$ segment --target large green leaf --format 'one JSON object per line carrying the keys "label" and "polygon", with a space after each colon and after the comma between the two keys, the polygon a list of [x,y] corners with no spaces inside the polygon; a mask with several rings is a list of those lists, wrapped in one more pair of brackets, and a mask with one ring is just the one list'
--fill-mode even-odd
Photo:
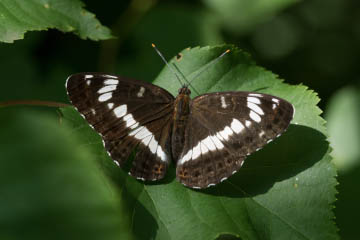
{"label": "large green leaf", "polygon": [[37,30],[45,30],[51,28],[55,28],[64,32],[74,32],[82,38],[84,39],[88,38],[94,40],[99,40],[111,38],[110,30],[100,24],[93,14],[83,9],[83,3],[78,0],[64,0],[60,1],[56,0],[0,0],[0,41],[10,43],[15,40],[22,39],[25,32]]}
{"label": "large green leaf", "polygon": [[[215,91],[234,90],[256,91],[271,94],[284,98],[294,104],[296,111],[293,123],[285,134],[248,158],[240,171],[226,181],[212,188],[199,191],[186,188],[175,180],[175,168],[170,168],[165,179],[156,183],[146,184],[137,181],[113,164],[104,151],[99,136],[89,128],[73,108],[64,108],[63,112],[67,123],[72,125],[75,134],[83,137],[83,144],[93,144],[93,149],[104,169],[122,191],[122,200],[126,201],[133,214],[133,223],[132,230],[138,239],[214,239],[223,234],[239,235],[242,239],[337,239],[336,228],[333,221],[332,204],[335,200],[336,171],[330,162],[329,151],[323,119],[318,115],[322,112],[316,105],[319,100],[315,93],[304,86],[291,86],[284,83],[273,74],[254,64],[248,55],[232,46],[218,46],[182,50],[182,60],[173,59],[186,76],[192,77],[228,48],[232,51],[192,83],[199,93]],[[163,87],[175,94],[179,86],[173,74],[165,67],[154,83]]]}
{"label": "large green leaf", "polygon": [[75,137],[71,134],[71,130],[66,128],[59,123],[58,119],[41,114],[17,109],[3,108],[0,113],[1,118],[0,157],[0,239],[29,239],[99,239],[110,240],[130,238],[130,213],[128,208],[124,208],[119,200],[117,191],[109,182],[94,160],[96,157],[87,150],[90,146],[80,146]]}

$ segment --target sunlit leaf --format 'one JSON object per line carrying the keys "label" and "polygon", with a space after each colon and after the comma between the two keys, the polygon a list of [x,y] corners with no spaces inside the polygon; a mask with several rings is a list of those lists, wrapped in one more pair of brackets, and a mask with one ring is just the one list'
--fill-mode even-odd
{"label": "sunlit leaf", "polygon": [[84,4],[78,0],[64,0],[60,1],[56,0],[0,0],[0,41],[10,43],[15,40],[22,39],[27,31],[33,31],[46,30],[50,28],[55,28],[64,32],[73,32],[84,39],[99,40],[111,38],[110,30],[100,24],[93,14],[87,11],[83,8]]}

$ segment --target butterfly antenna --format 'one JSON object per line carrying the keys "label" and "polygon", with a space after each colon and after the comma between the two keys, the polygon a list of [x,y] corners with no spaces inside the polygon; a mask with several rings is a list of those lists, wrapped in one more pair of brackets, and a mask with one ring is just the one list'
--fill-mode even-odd
{"label": "butterfly antenna", "polygon": [[189,81],[189,84],[204,72],[211,66],[218,62],[220,59],[228,53],[230,52],[230,49],[227,49],[227,50],[215,59],[213,60],[202,70]]}
{"label": "butterfly antenna", "polygon": [[172,63],[175,68],[181,75],[186,82],[187,84],[187,86],[191,86],[193,90],[194,90],[197,95],[200,95],[198,91],[194,88],[194,85],[193,87],[189,81],[188,81],[182,72],[175,63]]}
{"label": "butterfly antenna", "polygon": [[183,84],[180,79],[176,72],[175,72],[167,61],[161,53],[157,48],[155,45],[156,44],[151,43],[153,44],[151,44],[153,48],[154,48],[157,53],[168,67],[173,74],[175,75],[179,82],[182,87]]}

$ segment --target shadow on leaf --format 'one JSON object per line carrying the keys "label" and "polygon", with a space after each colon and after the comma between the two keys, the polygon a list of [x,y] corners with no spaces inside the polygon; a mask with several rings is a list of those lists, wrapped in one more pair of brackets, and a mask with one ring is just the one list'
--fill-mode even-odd
{"label": "shadow on leaf", "polygon": [[213,188],[206,189],[200,192],[208,194],[231,197],[252,197],[257,195],[266,193],[275,183],[292,177],[312,166],[323,158],[326,153],[329,146],[325,135],[315,129],[304,126],[296,125],[290,125],[289,129],[281,137],[267,145],[260,151],[252,154],[245,160],[245,164],[238,172],[223,183]]}

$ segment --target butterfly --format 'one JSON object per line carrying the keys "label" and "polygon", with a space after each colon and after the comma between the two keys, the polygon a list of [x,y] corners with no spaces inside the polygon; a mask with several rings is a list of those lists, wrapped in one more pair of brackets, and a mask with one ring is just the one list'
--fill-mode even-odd
{"label": "butterfly", "polygon": [[[203,94],[191,99],[190,94],[189,84],[185,84],[180,88],[176,97],[164,89],[155,85],[141,81],[102,73],[87,72],[71,75],[66,82],[66,89],[71,102],[93,129],[101,135],[105,149],[109,155],[118,166],[124,167],[133,152],[135,153],[129,175],[144,181],[153,181],[163,179],[171,162],[176,163],[176,179],[184,185],[191,188],[200,189],[213,186],[225,180],[239,170],[244,163],[245,158],[282,134],[288,127],[293,117],[294,111],[293,105],[287,101],[278,97],[260,93],[239,91],[217,92]],[[215,60],[219,60],[226,52]]]}

